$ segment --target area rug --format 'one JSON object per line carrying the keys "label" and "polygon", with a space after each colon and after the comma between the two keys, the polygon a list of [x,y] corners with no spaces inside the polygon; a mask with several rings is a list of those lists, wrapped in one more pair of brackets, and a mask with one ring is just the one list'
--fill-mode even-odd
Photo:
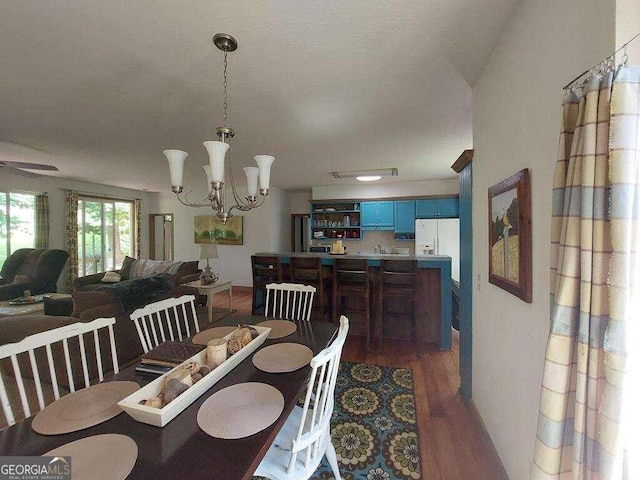
{"label": "area rug", "polygon": [[[332,421],[332,441],[338,457],[340,473],[344,480],[421,480],[420,450],[417,432],[415,398],[411,370],[348,362],[341,362],[335,393],[335,409]],[[324,458],[320,467],[311,478],[315,480],[328,480],[334,478],[330,466]]]}

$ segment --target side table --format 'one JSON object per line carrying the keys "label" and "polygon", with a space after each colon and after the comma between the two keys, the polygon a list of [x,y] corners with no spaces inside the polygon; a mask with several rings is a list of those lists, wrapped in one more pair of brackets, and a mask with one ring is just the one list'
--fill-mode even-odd
{"label": "side table", "polygon": [[228,293],[229,311],[232,311],[232,280],[219,279],[212,284],[204,285],[199,280],[187,283],[184,285],[197,288],[199,293],[207,296],[207,310],[209,323],[211,323],[213,318],[213,298],[215,294],[222,292],[226,290]]}

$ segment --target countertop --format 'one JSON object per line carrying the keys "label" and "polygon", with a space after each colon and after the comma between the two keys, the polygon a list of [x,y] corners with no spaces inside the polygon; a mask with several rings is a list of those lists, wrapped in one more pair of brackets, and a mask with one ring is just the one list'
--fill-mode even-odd
{"label": "countertop", "polygon": [[335,257],[360,259],[364,257],[370,260],[378,262],[382,259],[396,258],[399,260],[417,260],[420,262],[451,262],[451,257],[442,255],[415,255],[393,254],[353,253],[349,253],[342,255],[337,255],[328,253],[310,252],[257,252],[256,255],[271,255],[281,257],[319,257],[325,260],[331,260]]}

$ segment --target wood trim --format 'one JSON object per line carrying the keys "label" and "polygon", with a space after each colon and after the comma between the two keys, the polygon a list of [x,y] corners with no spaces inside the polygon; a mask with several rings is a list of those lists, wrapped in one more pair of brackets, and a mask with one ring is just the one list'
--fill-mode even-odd
{"label": "wood trim", "polygon": [[479,413],[479,412],[472,399],[469,399],[467,403],[471,416],[482,432],[486,446],[492,461],[497,465],[502,474],[500,478],[494,480],[509,480],[509,478],[505,468],[498,454],[494,444]]}
{"label": "wood trim", "polygon": [[473,161],[474,151],[473,149],[466,149],[462,153],[454,163],[451,167],[456,173],[460,173],[465,167]]}
{"label": "wood trim", "polygon": [[419,200],[424,200],[448,198],[459,198],[459,194],[441,194],[437,195],[419,196],[395,197],[377,198],[343,199],[317,199],[319,200],[310,199],[307,201],[311,204],[320,204],[343,203],[351,203],[355,202],[360,203],[366,202],[387,201]]}

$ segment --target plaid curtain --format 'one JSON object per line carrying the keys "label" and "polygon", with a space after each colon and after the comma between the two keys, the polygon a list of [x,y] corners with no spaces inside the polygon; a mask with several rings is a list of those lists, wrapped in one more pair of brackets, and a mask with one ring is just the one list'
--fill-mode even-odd
{"label": "plaid curtain", "polygon": [[78,191],[64,190],[65,196],[65,247],[70,255],[66,265],[66,282],[64,291],[68,292],[71,291],[72,283],[78,276],[78,222],[77,218],[78,212]]}
{"label": "plaid curtain", "polygon": [[47,193],[37,194],[35,198],[35,249],[47,249],[49,246],[49,201]]}
{"label": "plaid curtain", "polygon": [[142,203],[142,199],[136,199],[134,207],[135,209],[135,215],[136,221],[135,225],[136,231],[135,255],[136,259],[141,257],[142,230],[142,209],[141,207]]}
{"label": "plaid curtain", "polygon": [[593,77],[580,95],[574,94],[565,105],[558,157],[554,178],[552,210],[551,277],[551,324],[544,369],[537,434],[531,476],[531,480],[620,480],[634,478],[630,469],[630,457],[624,450],[634,443],[624,430],[625,420],[640,418],[629,406],[639,404],[637,388],[629,389],[630,377],[625,369],[629,343],[633,337],[628,321],[640,307],[640,232],[637,219],[640,215],[640,151],[640,99],[637,70],[635,83],[631,86],[629,70],[622,67],[614,82],[612,71]]}

